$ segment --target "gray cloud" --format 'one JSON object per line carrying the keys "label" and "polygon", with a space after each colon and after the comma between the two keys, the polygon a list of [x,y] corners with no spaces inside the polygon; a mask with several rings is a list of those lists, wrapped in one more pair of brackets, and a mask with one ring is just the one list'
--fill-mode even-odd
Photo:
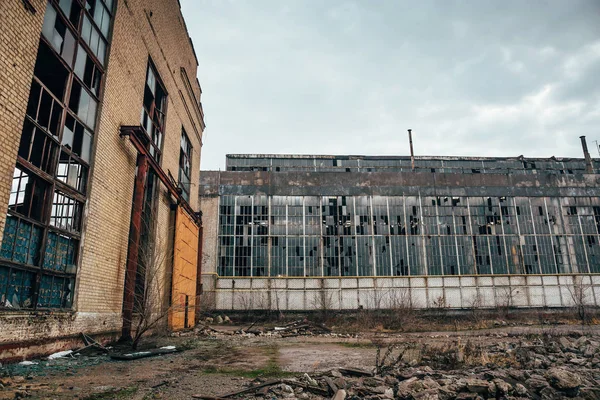
{"label": "gray cloud", "polygon": [[198,55],[207,126],[202,157],[202,169],[223,168],[225,153],[391,154],[408,154],[406,128],[414,128],[416,152],[421,155],[550,156],[580,156],[578,136],[585,134],[590,141],[600,138],[600,4],[596,1],[425,1],[416,3],[392,1],[244,0],[182,0],[183,12]]}

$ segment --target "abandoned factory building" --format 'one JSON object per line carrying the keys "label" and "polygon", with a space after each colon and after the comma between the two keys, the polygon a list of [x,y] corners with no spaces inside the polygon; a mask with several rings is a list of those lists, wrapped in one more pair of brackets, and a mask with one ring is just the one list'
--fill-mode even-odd
{"label": "abandoned factory building", "polygon": [[200,190],[204,227],[202,267],[204,301],[217,309],[252,309],[291,310],[413,307],[417,308],[526,307],[562,307],[572,305],[574,288],[580,288],[589,304],[600,302],[600,176],[594,173],[600,166],[599,160],[592,160],[585,146],[586,159],[534,158],[415,157],[328,156],[274,155],[227,155],[226,171],[201,171]]}
{"label": "abandoned factory building", "polygon": [[193,325],[197,283],[197,256],[199,227],[197,183],[204,126],[200,86],[196,78],[198,62],[177,0],[4,0],[0,2],[0,138],[1,149],[0,170],[0,358],[19,358],[24,352],[47,352],[75,339],[79,333],[130,337],[132,316],[142,313],[170,313],[165,320],[173,330]]}

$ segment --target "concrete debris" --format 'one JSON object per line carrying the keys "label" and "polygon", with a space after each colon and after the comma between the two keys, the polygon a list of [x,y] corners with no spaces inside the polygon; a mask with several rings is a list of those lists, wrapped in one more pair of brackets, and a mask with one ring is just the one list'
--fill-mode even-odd
{"label": "concrete debris", "polygon": [[166,346],[161,348],[146,351],[142,351],[127,353],[111,353],[110,358],[115,360],[128,361],[143,358],[174,353],[179,350],[174,346]]}
{"label": "concrete debris", "polygon": [[67,351],[63,351],[52,354],[49,356],[48,357],[49,360],[65,357],[72,354],[74,352],[71,350],[65,350]]}
{"label": "concrete debris", "polygon": [[[325,372],[303,375],[296,378],[264,383],[258,378],[243,391],[243,399],[321,399],[344,400],[372,399],[433,400],[469,399],[473,400],[496,399],[551,399],[574,398],[587,400],[600,399],[599,376],[597,372],[600,368],[600,346],[584,337],[574,342],[566,338],[541,337],[530,340],[525,335],[520,342],[481,343],[476,345],[469,342],[461,343],[460,339],[447,344],[446,348],[435,348],[429,342],[392,344],[386,349],[379,349],[375,369],[371,371],[352,368],[340,368]],[[219,399],[239,398],[240,392],[215,397]],[[583,358],[583,363],[572,364],[572,358]]]}

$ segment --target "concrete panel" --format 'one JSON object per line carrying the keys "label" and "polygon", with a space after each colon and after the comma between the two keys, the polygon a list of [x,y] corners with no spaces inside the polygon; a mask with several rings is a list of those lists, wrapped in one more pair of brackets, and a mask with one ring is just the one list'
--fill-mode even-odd
{"label": "concrete panel", "polygon": [[288,289],[293,290],[304,290],[305,286],[305,280],[303,279],[294,278],[292,279],[288,279],[287,281]]}
{"label": "concrete panel", "polygon": [[418,288],[416,289],[412,289],[410,294],[411,294],[412,305],[414,309],[422,309],[427,308],[427,293],[426,289],[422,288]]}
{"label": "concrete panel", "polygon": [[562,303],[560,295],[560,287],[556,286],[545,286],[546,304],[549,307],[559,307],[563,304]]}
{"label": "concrete panel", "polygon": [[403,278],[393,278],[392,281],[392,287],[397,288],[406,288],[410,287],[410,278],[406,277],[401,277]]}
{"label": "concrete panel", "polygon": [[574,303],[571,291],[569,286],[565,286],[561,285],[560,287],[560,291],[562,295],[563,305],[565,307],[570,307],[574,306]]}
{"label": "concrete panel", "polygon": [[327,278],[323,280],[323,287],[329,289],[338,289],[340,286],[340,279],[338,278]]}
{"label": "concrete panel", "polygon": [[594,275],[590,277],[592,281],[592,284],[596,285],[600,285],[600,276],[598,275]]}
{"label": "concrete panel", "polygon": [[492,308],[497,306],[496,301],[494,289],[490,287],[486,287],[484,288],[480,288],[479,291],[479,300],[478,302],[482,308]]}
{"label": "concrete panel", "polygon": [[475,278],[473,277],[460,277],[460,283],[462,287],[471,287],[475,286]]}
{"label": "concrete panel", "polygon": [[483,287],[486,286],[491,286],[493,285],[493,281],[492,277],[486,276],[482,277],[477,277],[475,281],[476,282],[475,284]]}
{"label": "concrete panel", "polygon": [[285,278],[275,278],[271,279],[271,285],[272,289],[283,289],[287,288],[287,279]]}
{"label": "concrete panel", "polygon": [[556,276],[543,276],[542,279],[543,284],[546,285],[557,285],[558,283],[558,277]]}
{"label": "concrete panel", "polygon": [[426,287],[425,281],[425,278],[424,278],[418,277],[420,278],[410,278],[410,286],[414,288]]}
{"label": "concrete panel", "polygon": [[495,277],[493,278],[493,282],[495,286],[507,286],[510,284],[510,280],[508,276],[502,276],[500,277]]}
{"label": "concrete panel", "polygon": [[336,290],[327,290],[326,293],[331,302],[331,309],[333,310],[337,310],[342,309],[341,306],[340,302],[339,289],[334,289]]}
{"label": "concrete panel", "polygon": [[460,280],[460,278],[456,277],[446,277],[448,278],[444,278],[444,286],[449,287],[459,287],[461,283]]}
{"label": "concrete panel", "polygon": [[373,278],[359,278],[358,280],[358,284],[359,288],[370,288],[374,287],[374,282]]}
{"label": "concrete panel", "polygon": [[231,279],[227,279],[219,278],[216,283],[216,288],[219,289],[231,289],[233,286],[232,281]]}
{"label": "concrete panel", "polygon": [[376,288],[387,289],[393,287],[393,279],[391,278],[376,278],[377,279],[374,279]]}
{"label": "concrete panel", "polygon": [[254,299],[255,293],[250,291],[234,291],[230,293],[232,293],[233,303],[234,304],[233,308],[237,310],[250,310],[254,309]]}
{"label": "concrete panel", "polygon": [[321,287],[321,281],[320,279],[308,278],[306,279],[305,280],[305,288],[308,289],[317,289]]}
{"label": "concrete panel", "polygon": [[533,286],[542,285],[542,280],[540,276],[527,276],[527,285],[529,286]]}
{"label": "concrete panel", "polygon": [[445,294],[446,302],[447,306],[451,308],[461,308],[462,306],[461,295],[461,290],[457,288],[446,288],[445,290]]}
{"label": "concrete panel", "polygon": [[269,293],[265,291],[261,291],[259,292],[254,292],[253,302],[255,311],[256,310],[268,310],[270,309],[269,298]]}
{"label": "concrete panel", "polygon": [[528,290],[525,286],[521,286],[513,285],[512,288],[513,297],[512,300],[512,305],[515,307],[526,307],[529,305],[528,302],[527,292]]}
{"label": "concrete panel", "polygon": [[592,277],[588,275],[584,275],[580,276],[580,281],[582,285],[591,285],[592,283]]}
{"label": "concrete panel", "polygon": [[252,288],[255,289],[268,289],[268,279],[265,279],[255,278],[253,279],[252,280]]}
{"label": "concrete panel", "polygon": [[216,299],[216,305],[217,309],[222,310],[227,310],[231,309],[232,305],[232,303],[231,292],[227,291],[220,291],[215,294],[217,294]]}
{"label": "concrete panel", "polygon": [[387,291],[387,295],[385,297],[385,302],[389,308],[409,308],[411,299],[411,289],[407,288],[394,288]]}
{"label": "concrete panel", "polygon": [[428,307],[431,308],[446,308],[446,299],[444,295],[444,291],[441,287],[439,288],[429,288],[429,302]]}
{"label": "concrete panel", "polygon": [[526,277],[522,276],[511,276],[510,279],[510,284],[513,286],[526,286],[527,284],[527,282]]}
{"label": "concrete panel", "polygon": [[543,307],[545,306],[544,301],[544,295],[543,288],[539,286],[530,286],[529,288],[529,292],[530,306],[533,307]]}
{"label": "concrete panel", "polygon": [[288,302],[287,309],[290,310],[304,310],[304,292],[302,291],[289,291],[288,294]]}
{"label": "concrete panel", "polygon": [[573,277],[569,275],[560,275],[562,276],[558,276],[560,286],[561,285],[572,285],[573,281]]}
{"label": "concrete panel", "polygon": [[464,287],[461,289],[462,293],[462,308],[470,308],[472,305],[477,303],[478,293],[476,288],[474,287]]}
{"label": "concrete panel", "polygon": [[444,279],[442,278],[436,278],[438,277],[432,278],[431,277],[427,279],[427,283],[428,287],[433,288],[439,287],[443,287]]}
{"label": "concrete panel", "polygon": [[600,305],[600,287],[596,286],[594,286],[591,291],[592,291],[594,295],[590,295],[590,298],[589,303],[594,305],[596,306]]}
{"label": "concrete panel", "polygon": [[356,278],[342,278],[341,281],[341,287],[344,288],[357,288],[358,286],[358,282]]}
{"label": "concrete panel", "polygon": [[285,310],[287,300],[286,295],[286,291],[282,290],[272,290],[271,295],[271,309],[274,310]]}
{"label": "concrete panel", "polygon": [[239,278],[237,279],[233,279],[233,280],[235,283],[235,289],[240,289],[242,290],[251,288],[252,280],[253,279],[248,279],[244,278],[244,279]]}
{"label": "concrete panel", "polygon": [[355,289],[348,289],[346,290],[342,290],[341,294],[342,300],[342,309],[357,309],[358,307],[357,290]]}

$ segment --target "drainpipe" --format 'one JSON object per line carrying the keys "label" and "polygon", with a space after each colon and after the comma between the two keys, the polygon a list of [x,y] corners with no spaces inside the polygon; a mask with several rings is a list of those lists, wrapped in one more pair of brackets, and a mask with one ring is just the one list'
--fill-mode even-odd
{"label": "drainpipe", "polygon": [[580,136],[583,151],[585,159],[586,167],[586,173],[592,174],[595,172],[594,171],[591,158],[588,149],[585,136]]}
{"label": "drainpipe", "polygon": [[123,321],[121,341],[127,341],[132,339],[131,332],[135,295],[135,286],[138,260],[139,246],[142,224],[142,216],[145,186],[148,169],[148,160],[146,155],[142,154],[138,154],[137,159],[137,172],[135,180],[132,213],[130,225],[129,245],[126,270],[124,298],[123,305]]}
{"label": "drainpipe", "polygon": [[415,162],[413,146],[412,135],[412,129],[408,129],[409,141],[410,145],[411,161],[411,166],[413,173],[415,170]]}

